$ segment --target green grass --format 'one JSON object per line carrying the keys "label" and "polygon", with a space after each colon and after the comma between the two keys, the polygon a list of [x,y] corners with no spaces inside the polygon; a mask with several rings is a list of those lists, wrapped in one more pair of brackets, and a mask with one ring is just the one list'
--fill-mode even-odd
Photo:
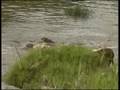
{"label": "green grass", "polygon": [[76,6],[66,8],[64,9],[65,15],[75,18],[87,19],[89,17],[90,13],[90,11],[86,8],[82,6],[78,5],[74,5]]}
{"label": "green grass", "polygon": [[116,66],[110,67],[106,67],[101,65],[100,60],[100,56],[97,54],[92,52],[91,49],[81,46],[74,46],[70,45],[68,46],[58,46],[49,48],[39,49],[33,49],[31,50],[24,56],[14,65],[10,69],[6,74],[4,80],[7,83],[11,85],[13,85],[22,89],[38,89],[46,87],[47,88],[60,88],[62,89],[71,88],[90,89],[88,88],[94,89],[92,88],[99,89],[117,89],[118,87],[118,76],[116,72]]}

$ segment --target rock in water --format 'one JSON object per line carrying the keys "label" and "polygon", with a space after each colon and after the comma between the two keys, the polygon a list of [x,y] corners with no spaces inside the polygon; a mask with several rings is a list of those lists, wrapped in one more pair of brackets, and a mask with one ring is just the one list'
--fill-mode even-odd
{"label": "rock in water", "polygon": [[26,46],[26,48],[33,48],[33,44],[32,43],[28,43]]}
{"label": "rock in water", "polygon": [[33,48],[34,44],[32,43],[27,43],[21,48],[26,49],[28,49]]}
{"label": "rock in water", "polygon": [[115,63],[114,62],[114,53],[112,49],[108,48],[99,48],[101,49],[96,49],[92,51],[95,52],[99,54],[99,56],[100,54],[102,58],[102,55],[105,61],[102,62],[105,63],[105,62],[109,64],[108,65]]}
{"label": "rock in water", "polygon": [[44,37],[40,39],[42,40],[42,41],[46,43],[55,43],[55,42],[45,37]]}

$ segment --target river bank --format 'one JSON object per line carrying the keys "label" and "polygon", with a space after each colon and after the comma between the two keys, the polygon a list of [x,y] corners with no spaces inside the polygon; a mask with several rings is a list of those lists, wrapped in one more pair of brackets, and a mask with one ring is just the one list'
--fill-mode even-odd
{"label": "river bank", "polygon": [[11,85],[13,85],[22,89],[38,89],[61,88],[63,89],[68,88],[72,88],[87,89],[94,88],[96,89],[101,88],[113,89],[117,89],[118,85],[117,70],[117,64],[111,63],[110,59],[114,61],[112,57],[110,55],[111,52],[105,51],[105,57],[103,57],[104,52],[101,52],[101,54],[92,51],[92,49],[84,46],[78,45],[56,45],[58,46],[39,48],[27,50],[29,51],[17,61],[13,66],[14,67],[9,68],[9,70],[5,75],[5,82]]}

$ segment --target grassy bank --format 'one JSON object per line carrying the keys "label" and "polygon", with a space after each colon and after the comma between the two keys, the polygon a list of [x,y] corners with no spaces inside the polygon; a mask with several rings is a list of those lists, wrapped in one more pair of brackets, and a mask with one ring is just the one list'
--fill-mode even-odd
{"label": "grassy bank", "polygon": [[110,89],[116,89],[118,86],[118,76],[116,72],[116,66],[110,67],[106,67],[100,63],[100,56],[96,53],[94,53],[88,48],[80,46],[73,46],[69,45],[71,46],[60,46],[48,48],[40,49],[34,49],[29,51],[28,54],[22,57],[21,58],[9,71],[5,76],[4,81],[7,83],[23,89],[31,89],[50,88],[62,88],[60,89],[71,88],[90,89],[90,88],[101,89],[105,88]]}

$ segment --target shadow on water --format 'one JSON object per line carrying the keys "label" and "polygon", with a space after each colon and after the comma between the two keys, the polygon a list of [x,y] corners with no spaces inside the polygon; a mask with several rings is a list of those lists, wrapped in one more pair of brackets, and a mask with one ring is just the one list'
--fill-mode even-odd
{"label": "shadow on water", "polygon": [[73,7],[64,8],[66,9],[64,10],[66,15],[71,17],[77,20],[77,19],[81,18],[82,19],[88,19],[90,15],[90,10],[86,8],[84,8],[84,6],[77,5]]}

